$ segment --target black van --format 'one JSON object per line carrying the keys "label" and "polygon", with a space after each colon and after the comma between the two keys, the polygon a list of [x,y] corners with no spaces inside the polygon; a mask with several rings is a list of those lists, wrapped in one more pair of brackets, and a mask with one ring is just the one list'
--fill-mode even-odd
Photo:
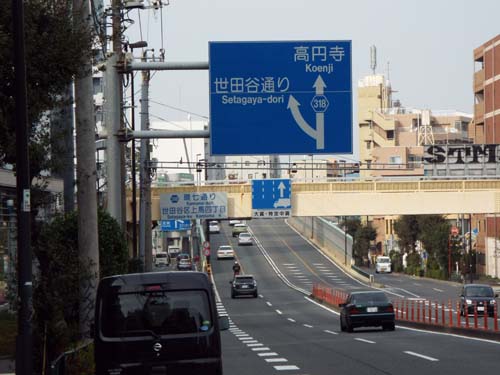
{"label": "black van", "polygon": [[228,316],[217,317],[213,287],[205,273],[197,272],[175,272],[174,271],[119,275],[103,278],[99,284],[97,295],[94,334],[96,375],[146,374],[222,374],[220,329],[228,329]]}

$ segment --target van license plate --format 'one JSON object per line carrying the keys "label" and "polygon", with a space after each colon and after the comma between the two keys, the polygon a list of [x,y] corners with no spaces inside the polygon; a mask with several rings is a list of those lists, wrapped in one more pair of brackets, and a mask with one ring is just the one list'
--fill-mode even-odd
{"label": "van license plate", "polygon": [[371,313],[376,312],[378,312],[378,308],[376,307],[368,307],[367,310],[367,312]]}
{"label": "van license plate", "polygon": [[477,309],[479,311],[484,311],[484,306],[478,306]]}

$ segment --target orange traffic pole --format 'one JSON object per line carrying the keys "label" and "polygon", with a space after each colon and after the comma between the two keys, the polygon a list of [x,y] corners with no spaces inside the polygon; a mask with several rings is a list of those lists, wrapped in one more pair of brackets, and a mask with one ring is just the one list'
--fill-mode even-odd
{"label": "orange traffic pole", "polygon": [[452,327],[453,325],[453,320],[452,309],[452,305],[451,300],[448,301],[449,315],[449,326]]}
{"label": "orange traffic pole", "polygon": [[494,331],[497,332],[498,330],[498,319],[497,310],[497,306],[495,303],[494,308],[494,317],[493,315],[494,321]]}
{"label": "orange traffic pole", "polygon": [[461,327],[461,322],[460,309],[459,302],[456,303],[457,311],[457,321],[456,325],[457,327]]}
{"label": "orange traffic pole", "polygon": [[477,308],[477,304],[478,303],[474,302],[474,328],[477,329],[478,327],[478,319]]}
{"label": "orange traffic pole", "polygon": [[488,330],[488,319],[489,315],[488,312],[487,305],[486,303],[485,309],[483,313],[484,319],[484,330]]}

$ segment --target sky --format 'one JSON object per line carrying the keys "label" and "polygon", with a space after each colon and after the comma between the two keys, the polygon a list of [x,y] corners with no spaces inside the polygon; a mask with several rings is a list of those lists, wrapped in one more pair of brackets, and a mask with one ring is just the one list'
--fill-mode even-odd
{"label": "sky", "polygon": [[[129,42],[146,40],[149,48],[154,48],[156,56],[163,47],[167,61],[208,62],[208,41],[348,40],[352,40],[353,110],[354,160],[357,154],[356,90],[358,80],[370,72],[370,46],[375,45],[377,49],[377,73],[389,75],[395,93],[392,99],[399,99],[403,106],[435,110],[455,110],[473,114],[474,101],[472,87],[474,67],[473,50],[499,33],[500,0],[354,0],[348,1],[316,0],[171,0],[162,12],[150,10],[133,10],[128,14],[134,22],[124,33]],[[209,96],[208,71],[162,71],[154,73],[151,80],[150,95],[152,120],[186,121],[190,112],[192,120],[206,121],[209,117]],[[181,108],[183,112],[169,107]]]}

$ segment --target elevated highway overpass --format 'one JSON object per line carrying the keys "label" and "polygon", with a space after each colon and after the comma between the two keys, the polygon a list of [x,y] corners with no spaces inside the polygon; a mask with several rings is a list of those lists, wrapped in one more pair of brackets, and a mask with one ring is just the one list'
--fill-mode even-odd
{"label": "elevated highway overpass", "polygon": [[[500,213],[500,179],[466,179],[416,180],[393,180],[310,182],[292,182],[292,216],[322,216],[387,215],[476,213],[489,214]],[[193,185],[152,188],[152,220],[160,220],[160,195],[164,193],[200,192],[226,192],[228,199],[228,217],[250,218],[252,214],[252,197],[251,184],[247,182],[236,184],[221,184]],[[131,221],[131,196],[129,191],[128,202],[127,221]]]}

